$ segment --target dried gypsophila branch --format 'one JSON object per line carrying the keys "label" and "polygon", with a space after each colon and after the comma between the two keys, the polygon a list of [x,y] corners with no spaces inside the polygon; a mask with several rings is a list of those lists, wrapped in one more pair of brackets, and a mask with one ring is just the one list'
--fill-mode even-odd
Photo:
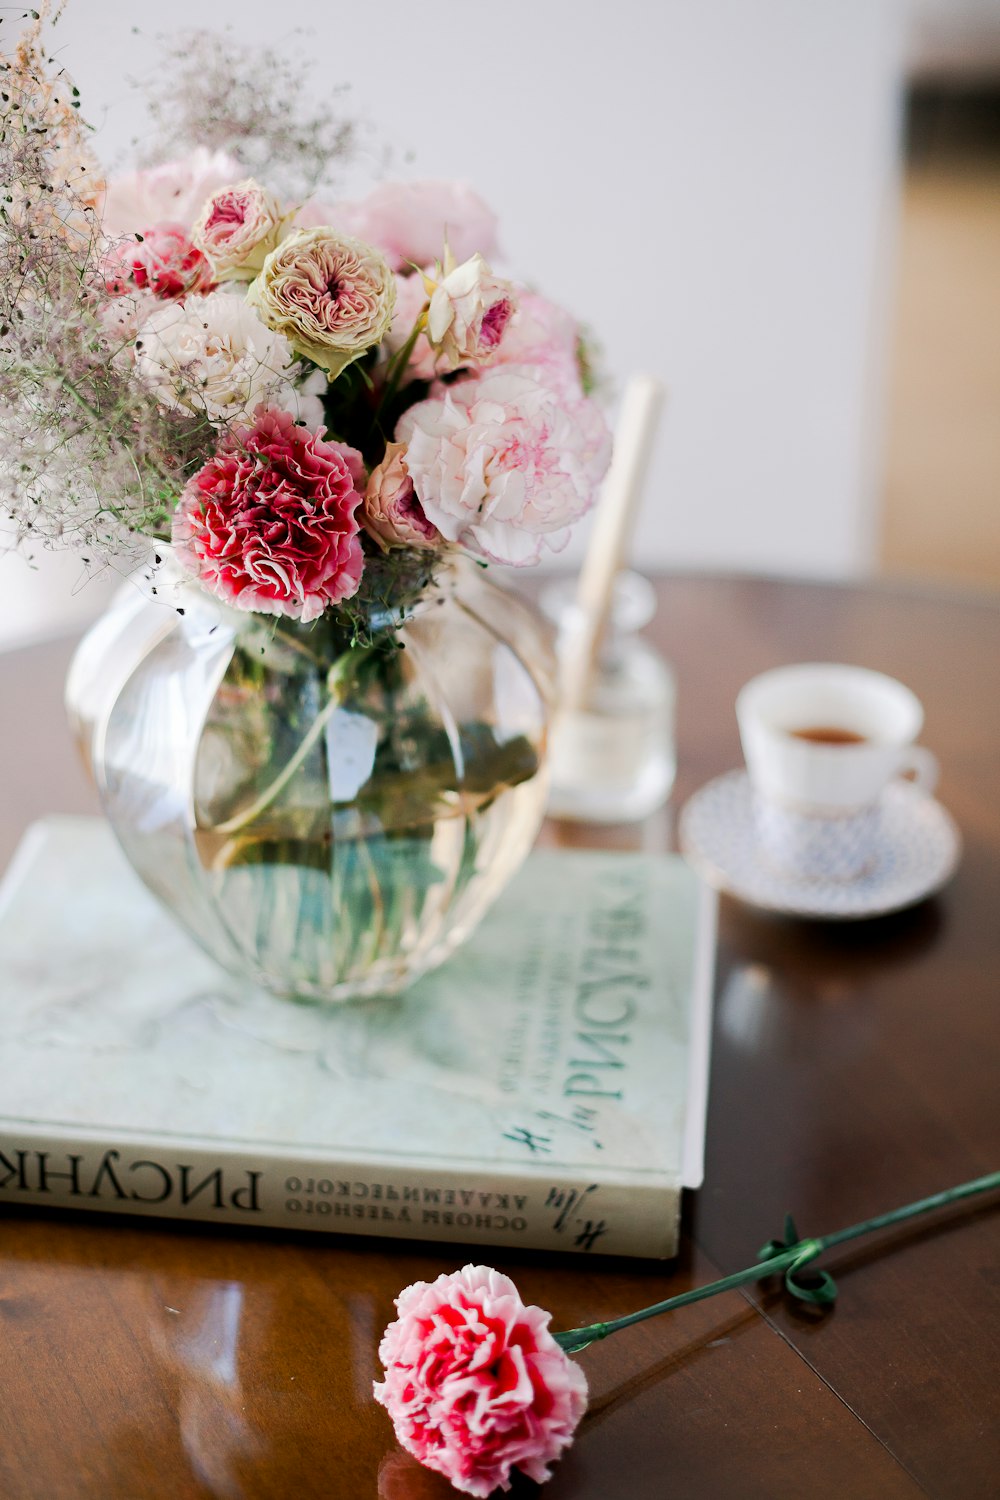
{"label": "dried gypsophila branch", "polygon": [[[294,58],[240,44],[229,29],[222,34],[196,29],[162,41],[164,56],[158,88],[147,104],[157,134],[148,164],[154,164],[199,148],[226,151],[240,163],[249,177],[282,177],[288,194],[305,198],[318,191],[330,192],[337,186],[336,171],[350,162],[357,148],[357,124],[341,115],[334,103],[309,105],[308,73],[315,64],[300,47]],[[323,85],[324,98],[335,101],[349,90],[349,85]]]}
{"label": "dried gypsophila branch", "polygon": [[34,536],[47,546],[71,546],[130,560],[143,551],[135,533],[162,534],[187,476],[213,447],[217,436],[203,417],[164,411],[149,399],[123,355],[130,338],[114,303],[101,296],[100,258],[104,247],[96,212],[104,187],[79,117],[78,93],[63,69],[45,54],[40,37],[51,8],[44,4],[34,23],[25,30],[13,54],[0,57],[0,429],[0,509],[13,524],[14,544]]}

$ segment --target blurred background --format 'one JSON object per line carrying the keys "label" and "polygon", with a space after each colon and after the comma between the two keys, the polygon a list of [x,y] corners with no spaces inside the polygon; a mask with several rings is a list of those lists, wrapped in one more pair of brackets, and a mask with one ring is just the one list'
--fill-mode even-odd
{"label": "blurred background", "polygon": [[[378,7],[300,0],[294,14],[305,35],[283,30],[283,45],[321,58],[314,85],[349,83],[346,109],[366,124],[367,149],[344,192],[361,192],[383,173],[382,142],[393,150],[392,176],[466,178],[499,212],[505,265],[584,318],[602,350],[613,418],[614,387],[641,369],[661,377],[670,393],[633,555],[643,570],[737,571],[841,580],[882,573],[946,587],[1000,588],[1000,0],[614,0],[505,0],[501,7],[456,0],[382,0]],[[142,89],[155,87],[160,37],[208,23],[268,47],[286,14],[261,0],[175,0],[169,9],[128,0],[72,0],[53,34],[57,54],[75,78],[108,171],[128,167],[133,142],[148,130]],[[18,555],[0,555],[0,649],[77,629],[104,606],[107,587],[82,581],[73,558],[38,554],[31,567]],[[584,529],[558,564],[573,567],[585,546]]]}

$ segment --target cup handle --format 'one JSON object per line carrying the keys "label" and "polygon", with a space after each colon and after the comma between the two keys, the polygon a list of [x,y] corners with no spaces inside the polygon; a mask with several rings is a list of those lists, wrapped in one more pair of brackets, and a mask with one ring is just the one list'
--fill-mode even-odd
{"label": "cup handle", "polygon": [[937,757],[929,750],[922,746],[910,746],[906,752],[899,767],[898,775],[908,780],[920,790],[929,795],[933,793],[938,781],[940,768]]}

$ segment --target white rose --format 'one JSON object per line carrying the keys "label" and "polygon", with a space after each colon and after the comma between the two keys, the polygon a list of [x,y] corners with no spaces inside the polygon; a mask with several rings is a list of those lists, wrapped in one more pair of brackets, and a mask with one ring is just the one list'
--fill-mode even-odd
{"label": "white rose", "polygon": [[427,323],[427,336],[430,343],[447,361],[451,369],[488,363],[494,355],[516,306],[514,289],[510,283],[495,276],[484,258],[478,252],[465,262],[451,268],[438,282],[426,277],[430,300]]}
{"label": "white rose", "polygon": [[247,419],[260,402],[281,407],[312,426],[322,419],[322,408],[316,397],[298,393],[294,384],[300,370],[289,342],[280,334],[267,327],[240,296],[220,289],[203,296],[190,296],[182,302],[162,303],[138,330],[135,347],[136,373],[163,405],[205,414],[213,424]]}

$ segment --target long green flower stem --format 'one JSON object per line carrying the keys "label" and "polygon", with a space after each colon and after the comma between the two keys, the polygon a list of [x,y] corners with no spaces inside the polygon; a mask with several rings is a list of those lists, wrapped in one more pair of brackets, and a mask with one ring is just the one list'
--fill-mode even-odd
{"label": "long green flower stem", "polygon": [[238,832],[252,823],[276,800],[311,752],[336,709],[344,702],[347,688],[357,668],[368,653],[368,648],[354,647],[344,653],[330,670],[327,680],[329,699],[318,714],[293,755],[276,778],[250,806],[237,815],[214,827],[213,832],[229,835]]}
{"label": "long green flower stem", "polygon": [[387,380],[371,424],[370,433],[374,433],[379,428],[383,413],[387,410],[398,391],[404,372],[412,354],[419,336],[426,326],[426,315],[429,303],[425,303],[406,342],[393,358],[387,369]]}
{"label": "long green flower stem", "polygon": [[[620,1330],[677,1308],[703,1300],[734,1288],[784,1272],[788,1288],[795,1296],[821,1305],[831,1303],[837,1294],[832,1279],[823,1272],[819,1292],[799,1287],[795,1280],[797,1273],[829,1248],[880,1229],[895,1225],[969,1197],[1000,1188],[1000,1172],[995,1172],[829,1234],[788,1243],[773,1240],[766,1249],[772,1252],[756,1264],[707,1285],[670,1298],[614,1320],[554,1334],[555,1341],[569,1354]],[[788,1219],[785,1230],[795,1228]]]}

